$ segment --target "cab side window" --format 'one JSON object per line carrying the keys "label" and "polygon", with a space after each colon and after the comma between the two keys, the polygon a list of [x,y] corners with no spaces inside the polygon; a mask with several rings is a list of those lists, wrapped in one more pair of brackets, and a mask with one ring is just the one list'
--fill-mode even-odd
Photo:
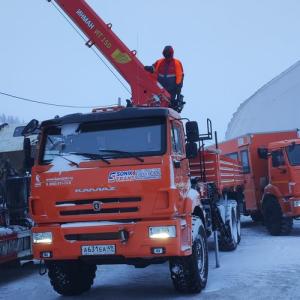
{"label": "cab side window", "polygon": [[240,153],[241,160],[243,171],[243,173],[250,173],[250,165],[249,161],[248,150],[242,150]]}
{"label": "cab side window", "polygon": [[184,153],[183,148],[184,150],[183,144],[183,140],[182,131],[180,126],[174,123],[172,125],[171,131],[172,145],[172,149],[173,153],[178,154],[182,154]]}
{"label": "cab side window", "polygon": [[277,167],[285,165],[284,157],[283,152],[282,150],[275,150],[277,151],[272,151],[272,165],[273,167]]}
{"label": "cab side window", "polygon": [[237,152],[233,152],[233,153],[226,154],[226,156],[232,159],[237,160],[238,160],[238,153]]}

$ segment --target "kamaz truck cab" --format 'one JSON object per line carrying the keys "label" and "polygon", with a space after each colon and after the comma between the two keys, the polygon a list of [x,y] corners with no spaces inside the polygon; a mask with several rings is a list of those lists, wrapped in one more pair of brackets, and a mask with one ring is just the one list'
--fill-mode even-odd
{"label": "kamaz truck cab", "polygon": [[264,196],[262,200],[262,207],[265,223],[270,233],[275,235],[282,234],[287,234],[291,231],[293,223],[293,219],[300,216],[300,139],[294,139],[292,140],[284,140],[270,143],[264,152],[267,153],[268,161],[269,183],[264,189]]}
{"label": "kamaz truck cab", "polygon": [[[100,264],[126,263],[140,267],[169,260],[172,277],[176,288],[180,290],[199,291],[204,287],[207,279],[207,251],[203,210],[198,192],[191,188],[188,157],[197,149],[192,146],[185,146],[185,135],[180,117],[174,110],[165,108],[116,108],[109,111],[100,111],[89,114],[76,114],[46,121],[41,124],[41,137],[38,156],[32,171],[32,192],[30,200],[31,214],[36,224],[33,229],[34,257],[45,259],[53,286],[59,292],[65,294],[76,294],[90,287],[95,275],[95,265]],[[177,271],[189,272],[187,262],[194,265],[194,271],[186,275],[185,282]],[[68,278],[69,284],[60,282],[61,273]],[[190,287],[190,280],[195,283]]]}

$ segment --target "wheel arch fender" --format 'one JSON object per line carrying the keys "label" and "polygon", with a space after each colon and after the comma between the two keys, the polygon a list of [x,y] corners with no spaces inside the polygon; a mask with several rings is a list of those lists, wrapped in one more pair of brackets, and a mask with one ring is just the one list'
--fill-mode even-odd
{"label": "wheel arch fender", "polygon": [[199,228],[202,226],[204,229],[205,231],[205,226],[202,220],[199,216],[195,215],[193,215],[192,220],[192,241],[193,243],[199,233]]}
{"label": "wheel arch fender", "polygon": [[196,216],[200,218],[205,229],[206,229],[207,226],[206,221],[205,211],[201,208],[203,207],[197,206],[194,208],[193,215],[194,216]]}
{"label": "wheel arch fender", "polygon": [[266,196],[271,195],[276,198],[277,198],[277,199],[281,197],[282,195],[278,187],[271,184],[268,184],[264,189],[264,194],[262,198],[262,202],[265,197]]}

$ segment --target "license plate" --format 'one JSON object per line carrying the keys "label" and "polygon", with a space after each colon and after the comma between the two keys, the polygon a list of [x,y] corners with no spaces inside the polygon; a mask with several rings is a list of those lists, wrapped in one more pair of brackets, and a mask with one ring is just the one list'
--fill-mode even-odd
{"label": "license plate", "polygon": [[86,246],[82,246],[81,249],[81,254],[84,255],[112,255],[116,253],[116,249],[115,245],[88,245]]}

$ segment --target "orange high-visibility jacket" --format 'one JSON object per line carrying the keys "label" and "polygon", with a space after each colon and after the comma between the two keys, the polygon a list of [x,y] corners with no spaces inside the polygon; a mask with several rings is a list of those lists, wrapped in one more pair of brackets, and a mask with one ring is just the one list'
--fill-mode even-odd
{"label": "orange high-visibility jacket", "polygon": [[183,84],[182,83],[184,74],[182,64],[179,60],[174,58],[170,59],[167,59],[163,58],[158,60],[157,60],[153,66],[154,68],[154,72],[157,74],[159,82],[163,81],[162,85],[168,90],[168,87],[172,89],[172,85],[176,84],[177,85]]}

